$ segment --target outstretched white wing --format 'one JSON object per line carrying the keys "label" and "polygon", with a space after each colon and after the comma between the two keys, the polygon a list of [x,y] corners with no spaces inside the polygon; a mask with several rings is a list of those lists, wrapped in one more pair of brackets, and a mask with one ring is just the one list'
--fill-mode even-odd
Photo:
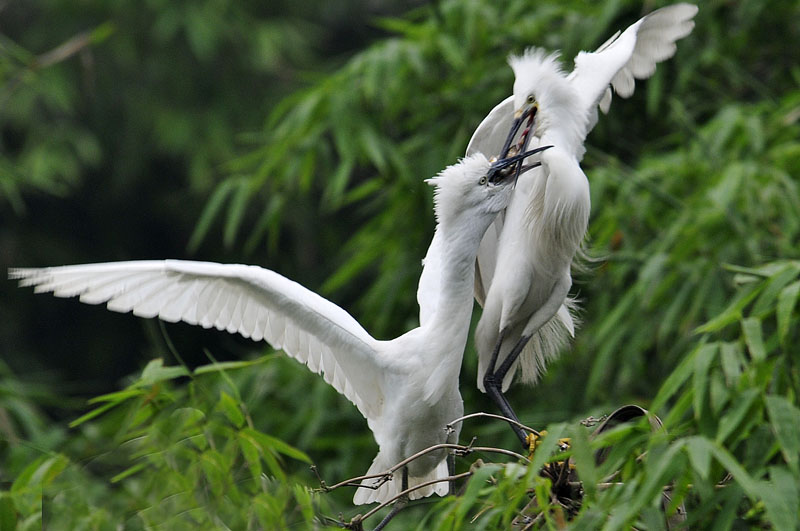
{"label": "outstretched white wing", "polygon": [[688,35],[695,25],[692,19],[698,11],[697,5],[681,3],[659,9],[647,15],[621,33],[618,32],[602,45],[594,52],[581,52],[574,58],[575,67],[569,78],[580,97],[586,110],[595,113],[595,106],[599,106],[604,113],[608,111],[612,98],[611,85],[619,96],[626,98],[633,94],[635,86],[635,79],[646,79],[655,72],[656,64],[673,56],[676,50],[675,41]]}
{"label": "outstretched white wing", "polygon": [[272,271],[254,266],[173,260],[159,261],[137,261],[9,270],[9,278],[20,280],[20,286],[34,286],[36,292],[51,292],[60,297],[80,296],[80,301],[91,304],[107,303],[108,309],[123,313],[131,311],[141,317],[156,317],[171,322],[180,321],[239,334],[257,341],[264,340],[305,364],[356,405],[365,418],[374,418],[382,412],[383,396],[380,374],[382,362],[378,354],[378,343],[346,311],[302,286]]}

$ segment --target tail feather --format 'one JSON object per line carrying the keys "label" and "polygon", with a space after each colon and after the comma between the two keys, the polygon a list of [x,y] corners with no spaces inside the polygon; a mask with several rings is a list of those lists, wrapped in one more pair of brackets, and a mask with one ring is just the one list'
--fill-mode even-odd
{"label": "tail feather", "polygon": [[[531,337],[517,360],[512,366],[503,380],[502,391],[506,392],[518,375],[521,382],[528,384],[535,384],[546,370],[547,364],[557,359],[563,349],[574,334],[575,329],[579,324],[577,299],[567,298],[556,314]],[[498,360],[502,361],[517,341],[522,328],[516,334],[512,333],[505,338]],[[478,386],[481,391],[485,392],[483,380],[488,368],[489,356],[479,356],[478,377]]]}
{"label": "tail feather", "polygon": [[521,382],[534,385],[545,371],[548,364],[558,358],[561,352],[574,334],[575,327],[579,324],[577,314],[578,305],[576,299],[566,298],[562,306],[553,318],[544,325],[530,340],[524,349],[518,360],[518,371],[511,370],[504,380],[503,385],[503,391],[506,391],[513,381],[514,373],[519,372]]}

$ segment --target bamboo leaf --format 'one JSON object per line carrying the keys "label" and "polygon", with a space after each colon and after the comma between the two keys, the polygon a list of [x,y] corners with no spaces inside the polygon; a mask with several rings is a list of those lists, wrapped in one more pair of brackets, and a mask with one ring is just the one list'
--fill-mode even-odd
{"label": "bamboo leaf", "polygon": [[730,435],[736,431],[742,424],[755,401],[760,394],[760,389],[748,389],[737,398],[734,406],[723,415],[719,422],[717,434],[715,439],[717,443],[724,443]]}
{"label": "bamboo leaf", "polygon": [[716,356],[718,349],[718,343],[711,343],[700,346],[694,357],[693,383],[694,393],[694,401],[693,405],[695,418],[699,419],[707,407],[708,402],[706,394],[709,378],[709,369]]}
{"label": "bamboo leaf", "polygon": [[770,395],[765,398],[765,402],[772,429],[780,445],[782,454],[791,468],[796,474],[800,471],[798,467],[800,459],[800,410],[785,398],[780,396]]}
{"label": "bamboo leaf", "polygon": [[695,329],[695,333],[705,333],[716,332],[742,318],[742,310],[760,293],[764,286],[764,283],[754,283],[748,285],[745,289],[738,293],[736,297],[725,310],[703,325]]}
{"label": "bamboo leaf", "polygon": [[218,372],[232,370],[236,370],[262,364],[279,356],[278,354],[272,353],[252,360],[232,361],[217,362],[197,367],[193,372],[194,375],[208,374]]}
{"label": "bamboo leaf", "polygon": [[712,453],[709,447],[698,435],[694,437],[689,437],[684,440],[684,444],[691,464],[696,473],[706,481],[709,477]]}
{"label": "bamboo leaf", "polygon": [[254,442],[263,452],[274,451],[295,459],[311,464],[311,459],[303,452],[272,436],[262,433],[251,428],[244,428],[241,432],[251,438]]}
{"label": "bamboo leaf", "polygon": [[218,403],[218,407],[235,427],[240,428],[245,424],[245,418],[237,402],[227,393],[223,391],[221,394],[220,399]]}
{"label": "bamboo leaf", "polygon": [[190,252],[195,252],[199,247],[209,230],[213,222],[217,217],[225,201],[234,189],[234,181],[226,180],[221,183],[216,189],[206,204],[198,220],[194,230],[189,240],[187,247]]}
{"label": "bamboo leaf", "polygon": [[189,376],[190,374],[186,368],[181,366],[163,366],[163,358],[157,358],[150,361],[146,366],[142,373],[140,379],[135,382],[134,386],[138,387],[149,386],[162,381],[175,379],[180,377]]}
{"label": "bamboo leaf", "polygon": [[742,320],[742,328],[746,344],[753,360],[757,362],[765,360],[767,355],[763,339],[762,329],[760,320],[756,318],[747,318]]}
{"label": "bamboo leaf", "polygon": [[703,347],[698,347],[679,364],[666,379],[659,390],[650,408],[652,411],[657,412],[676,394],[681,387],[689,378],[693,372],[696,357],[699,351]]}
{"label": "bamboo leaf", "polygon": [[250,437],[240,432],[238,435],[238,439],[239,445],[247,463],[254,481],[259,481],[263,470],[259,450],[254,440]]}
{"label": "bamboo leaf", "polygon": [[777,325],[779,341],[783,344],[787,339],[793,312],[800,294],[800,281],[796,281],[782,289],[778,297],[776,312]]}
{"label": "bamboo leaf", "polygon": [[227,219],[224,227],[223,242],[226,247],[232,247],[242,223],[248,202],[252,194],[252,189],[249,182],[243,179],[236,182],[235,189],[229,206]]}
{"label": "bamboo leaf", "polygon": [[797,477],[784,468],[774,466],[769,468],[770,476],[770,482],[760,484],[761,495],[769,520],[776,530],[784,530],[789,531],[797,529],[798,519],[798,492]]}
{"label": "bamboo leaf", "polygon": [[737,381],[742,371],[742,367],[745,362],[741,346],[739,342],[723,342],[720,346],[720,359],[722,371],[725,376],[726,383],[729,387],[734,385]]}
{"label": "bamboo leaf", "polygon": [[793,262],[789,262],[780,272],[770,277],[761,293],[756,300],[750,313],[753,317],[761,317],[773,308],[776,304],[776,300],[784,287],[797,277],[798,273],[798,265]]}

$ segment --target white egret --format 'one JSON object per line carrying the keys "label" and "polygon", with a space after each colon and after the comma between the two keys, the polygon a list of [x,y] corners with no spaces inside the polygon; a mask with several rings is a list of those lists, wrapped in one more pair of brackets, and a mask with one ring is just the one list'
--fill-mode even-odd
{"label": "white egret", "polygon": [[[523,382],[535,383],[548,362],[555,358],[570,335],[574,335],[574,324],[570,309],[571,263],[585,235],[590,208],[589,184],[579,164],[583,156],[585,138],[597,122],[597,108],[607,113],[611,100],[611,86],[620,97],[629,97],[634,91],[635,79],[649,78],[654,72],[656,64],[672,56],[676,49],[675,41],[690,34],[698,7],[688,4],[676,4],[652,12],[622,32],[618,32],[592,53],[580,52],[574,59],[575,68],[569,75],[560,68],[557,55],[533,48],[509,61],[515,75],[513,94],[496,106],[479,125],[468,146],[467,153],[496,154],[513,142],[514,133],[507,137],[508,127],[526,120],[530,129],[512,149],[524,149],[530,137],[531,145],[554,144],[554,148],[542,154],[542,165],[517,187],[509,206],[487,231],[479,249],[474,295],[484,309],[476,331],[476,342],[479,358],[478,387],[492,397],[506,416],[517,418],[503,394],[519,372]],[[524,440],[524,433],[516,427],[516,434]]]}
{"label": "white egret", "polygon": [[[380,449],[367,474],[378,474],[425,448],[450,441],[457,442],[458,432],[446,433],[447,423],[463,415],[463,405],[457,384],[472,311],[474,267],[479,242],[495,216],[509,204],[517,161],[533,152],[492,163],[480,153],[466,158],[428,181],[435,186],[436,239],[442,243],[437,305],[423,325],[387,342],[374,339],[343,309],[298,284],[274,272],[256,266],[175,260],[137,261],[9,270],[10,279],[19,279],[21,286],[35,286],[35,292],[50,292],[59,297],[79,296],[81,302],[92,304],[106,303],[109,310],[173,322],[180,321],[239,334],[257,341],[264,340],[308,366],[358,407],[372,431]],[[357,504],[387,501],[399,493],[404,483],[410,487],[449,476],[445,452],[441,449],[408,463],[399,482],[397,477],[376,489],[358,487],[353,500]],[[447,481],[412,491],[411,499],[448,492]]]}

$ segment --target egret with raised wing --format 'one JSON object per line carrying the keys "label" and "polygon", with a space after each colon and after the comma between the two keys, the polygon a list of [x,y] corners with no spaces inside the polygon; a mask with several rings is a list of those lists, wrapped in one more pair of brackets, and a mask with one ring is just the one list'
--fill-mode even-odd
{"label": "egret with raised wing", "polygon": [[[20,286],[34,286],[36,292],[50,292],[59,297],[79,296],[82,302],[93,304],[106,303],[108,309],[171,322],[180,321],[243,335],[257,341],[263,340],[308,366],[357,406],[373,433],[380,450],[368,472],[378,475],[408,457],[433,445],[457,441],[458,430],[448,434],[445,425],[463,414],[463,404],[457,383],[472,312],[474,265],[480,239],[497,214],[509,204],[518,161],[533,151],[492,163],[482,154],[471,155],[428,181],[435,186],[436,239],[442,244],[436,307],[422,325],[388,342],[374,339],[342,308],[275,272],[255,266],[174,260],[118,262],[55,267],[10,269],[9,277],[20,280]],[[410,488],[449,476],[445,450],[437,450],[410,462],[400,477],[376,487],[367,479],[355,492],[354,503],[384,502],[400,493],[404,482]],[[448,492],[448,482],[432,483],[411,493],[411,499]]]}
{"label": "egret with raised wing", "polygon": [[[598,108],[607,113],[613,89],[620,97],[629,97],[634,91],[635,79],[649,78],[654,72],[657,63],[671,57],[676,51],[675,41],[691,33],[697,6],[680,3],[654,11],[609,39],[593,53],[581,52],[574,58],[575,69],[567,75],[561,68],[557,55],[533,48],[509,60],[515,75],[513,94],[496,106],[479,125],[468,146],[467,155],[502,153],[511,145],[511,154],[530,145],[554,144],[554,148],[542,154],[541,167],[516,187],[510,204],[487,231],[478,252],[474,295],[484,309],[475,333],[479,358],[478,387],[489,395],[505,415],[516,420],[516,415],[503,394],[518,374],[523,382],[535,383],[544,369],[574,333],[573,301],[569,297],[572,261],[585,236],[590,209],[589,183],[579,164],[583,156],[585,138],[597,122]],[[518,141],[513,130],[525,123]],[[514,428],[524,445],[526,434]]]}

